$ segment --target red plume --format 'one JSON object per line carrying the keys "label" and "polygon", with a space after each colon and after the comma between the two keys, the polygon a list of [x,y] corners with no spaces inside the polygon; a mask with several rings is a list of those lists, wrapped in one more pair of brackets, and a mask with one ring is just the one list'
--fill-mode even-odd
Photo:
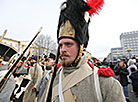
{"label": "red plume", "polygon": [[105,0],[86,0],[88,5],[89,7],[90,5],[91,10],[88,11],[90,16],[94,15],[94,13],[99,14],[99,10],[100,12],[102,5],[103,7],[104,1]]}

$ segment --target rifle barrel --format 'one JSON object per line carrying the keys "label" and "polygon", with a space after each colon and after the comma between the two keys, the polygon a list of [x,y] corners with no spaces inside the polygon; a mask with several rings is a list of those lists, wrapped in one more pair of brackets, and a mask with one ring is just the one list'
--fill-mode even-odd
{"label": "rifle barrel", "polygon": [[0,39],[0,41],[1,43],[3,39],[7,32],[7,28],[4,32],[4,33]]}
{"label": "rifle barrel", "polygon": [[5,83],[7,83],[6,79],[7,81],[7,78],[16,66],[23,56],[32,43],[41,31],[42,30],[42,26],[38,31],[37,33],[31,41],[24,50],[23,52],[15,62],[10,68],[9,71],[8,71],[0,82],[0,92],[1,92],[5,85]]}

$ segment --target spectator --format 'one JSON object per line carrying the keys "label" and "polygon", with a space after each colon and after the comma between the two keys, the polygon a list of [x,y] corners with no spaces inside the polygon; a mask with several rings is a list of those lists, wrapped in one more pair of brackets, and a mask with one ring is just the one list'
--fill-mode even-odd
{"label": "spectator", "polygon": [[[132,82],[131,79],[129,77],[132,74],[132,71],[130,70],[134,69],[137,70],[137,66],[135,65],[135,60],[134,59],[132,60],[132,59],[129,59],[129,61],[128,61],[128,68],[127,69],[129,73],[129,75],[127,76],[128,77],[128,81],[130,84],[132,84]],[[133,92],[132,88],[131,88],[131,92]],[[131,86],[132,87],[132,86]]]}
{"label": "spectator", "polygon": [[133,88],[136,93],[136,97],[138,97],[138,68],[136,71],[133,67],[133,69],[131,69],[132,73],[130,76],[130,78],[132,81]]}
{"label": "spectator", "polygon": [[129,73],[124,62],[125,61],[119,61],[119,63],[117,65],[117,69],[115,70],[115,74],[120,76],[119,77],[120,80],[119,80],[123,88],[125,97],[126,97],[126,101],[129,102],[130,102],[128,95],[128,87],[127,89],[128,84],[128,80],[127,76]]}

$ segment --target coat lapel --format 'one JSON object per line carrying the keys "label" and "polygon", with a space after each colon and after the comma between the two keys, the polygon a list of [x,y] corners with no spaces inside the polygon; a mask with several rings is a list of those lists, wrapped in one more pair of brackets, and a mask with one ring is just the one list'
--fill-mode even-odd
{"label": "coat lapel", "polygon": [[[92,74],[94,72],[92,70],[87,63],[84,63],[80,68],[73,72],[63,79],[62,84],[62,89],[63,93],[67,90],[74,86],[76,84],[81,81],[85,78]],[[56,97],[57,95],[58,97],[58,85],[59,87],[58,83],[53,89],[52,99],[54,100]]]}

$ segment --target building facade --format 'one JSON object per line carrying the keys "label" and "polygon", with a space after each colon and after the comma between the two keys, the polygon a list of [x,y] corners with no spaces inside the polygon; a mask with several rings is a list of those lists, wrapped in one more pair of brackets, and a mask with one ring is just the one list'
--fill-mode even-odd
{"label": "building facade", "polygon": [[119,47],[115,48],[111,48],[111,56],[110,54],[111,60],[118,60],[116,59],[120,58],[124,56],[123,52],[123,48],[122,47]]}
{"label": "building facade", "polygon": [[18,52],[19,50],[20,41],[15,40],[7,38],[3,38],[2,43],[3,41],[3,43],[15,48]]}
{"label": "building facade", "polygon": [[[19,54],[21,54],[30,42],[31,41],[19,41],[7,38],[4,37],[2,41],[2,43],[3,43],[15,48]],[[29,50],[31,55],[40,55],[44,53],[44,54],[48,54],[48,52],[52,52],[52,53],[56,54],[56,52],[50,49],[43,47],[42,47],[36,43],[34,41],[29,48],[29,49],[27,50]],[[25,53],[26,56],[28,53],[28,51]]]}
{"label": "building facade", "polygon": [[131,32],[126,32],[121,34],[120,37],[121,46],[123,49],[123,53],[125,56],[129,56],[130,57],[134,55],[138,56],[138,31],[133,31]]}

